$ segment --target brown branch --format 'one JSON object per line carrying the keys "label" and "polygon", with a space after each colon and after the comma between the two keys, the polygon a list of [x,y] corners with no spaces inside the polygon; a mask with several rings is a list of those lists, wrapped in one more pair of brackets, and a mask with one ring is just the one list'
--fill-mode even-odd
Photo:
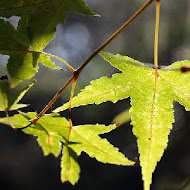
{"label": "brown branch", "polygon": [[67,81],[62,87],[54,96],[50,101],[37,116],[37,119],[36,117],[33,121],[32,119],[32,124],[36,124],[39,119],[44,115],[55,102],[60,96],[62,93],[64,91],[74,78],[74,74],[72,77],[67,80]]}
{"label": "brown branch", "polygon": [[150,0],[142,6],[136,13],[132,16],[118,29],[97,49],[81,66],[77,69],[77,73],[78,72],[80,73],[93,58],[101,51],[111,42],[124,30],[127,28],[128,28],[128,26],[132,24],[135,19],[145,11],[154,0]]}

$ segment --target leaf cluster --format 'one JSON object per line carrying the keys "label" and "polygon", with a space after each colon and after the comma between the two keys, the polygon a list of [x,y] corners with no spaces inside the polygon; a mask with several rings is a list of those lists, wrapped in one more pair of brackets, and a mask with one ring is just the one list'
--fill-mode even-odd
{"label": "leaf cluster", "polygon": [[[56,158],[60,155],[62,150],[61,169],[61,178],[62,182],[68,181],[73,185],[79,180],[80,167],[77,160],[78,156],[83,152],[87,153],[90,157],[95,158],[100,162],[121,165],[133,165],[135,162],[130,161],[112,145],[105,139],[103,139],[98,135],[102,134],[107,133],[115,129],[117,127],[114,125],[107,126],[103,125],[89,125],[75,126],[70,129],[68,120],[58,114],[52,114],[41,117],[36,125],[31,125],[30,127],[23,129],[23,132],[37,137],[37,140],[45,155],[53,154]],[[20,112],[20,113],[8,118],[0,118],[0,122],[4,124],[9,125],[16,129],[22,128],[28,125],[32,119],[36,117],[36,112],[27,113],[27,114]],[[63,150],[61,149],[63,144]]]}
{"label": "leaf cluster", "polygon": [[[24,81],[34,77],[39,68],[38,64],[40,63],[52,69],[61,70],[61,68],[55,65],[50,58],[55,58],[57,57],[43,52],[48,43],[54,38],[57,25],[64,22],[67,12],[73,12],[96,16],[98,15],[91,11],[83,0],[27,0],[29,1],[12,0],[8,1],[2,0],[0,4],[0,54],[6,55],[10,55],[7,65],[7,70],[11,80],[6,76],[0,77],[0,111],[5,111],[6,117],[0,119],[0,123],[8,125],[14,129],[21,130],[27,134],[35,136],[40,147],[42,148],[44,155],[52,154],[57,158],[61,153],[61,178],[62,182],[68,181],[73,185],[79,180],[80,168],[77,158],[84,152],[99,162],[127,166],[135,164],[129,160],[116,148],[105,139],[101,138],[100,135],[116,129],[116,125],[82,125],[72,126],[71,118],[67,119],[59,114],[59,112],[76,107],[92,104],[99,104],[109,101],[115,103],[120,100],[130,98],[131,104],[130,110],[117,117],[115,121],[121,124],[131,119],[131,123],[133,126],[133,132],[137,139],[138,148],[140,156],[140,163],[142,170],[142,176],[144,183],[144,189],[149,190],[152,182],[152,175],[166,148],[168,143],[168,139],[174,120],[173,102],[176,101],[183,105],[188,112],[190,109],[190,74],[188,70],[190,67],[190,61],[182,61],[176,62],[166,68],[157,70],[129,57],[120,55],[114,55],[110,53],[102,52],[100,54],[103,58],[121,72],[115,74],[110,78],[106,77],[102,77],[91,82],[89,86],[85,87],[78,95],[73,98],[74,90],[79,75],[82,70],[95,55],[113,39],[115,35],[112,36],[76,71],[63,60],[61,61],[68,66],[74,74],[43,110],[40,114],[33,112],[24,113],[18,110],[27,106],[27,104],[18,103],[33,85],[34,81],[22,89],[17,90],[17,86]],[[61,93],[71,82],[73,82],[70,101],[57,108],[50,114],[44,114]],[[16,28],[11,25],[6,19],[12,16],[19,16],[20,19]],[[130,21],[118,30],[117,35],[135,18],[133,17]],[[17,110],[16,114],[9,116],[9,112]],[[151,0],[141,9],[144,9],[153,1]]]}
{"label": "leaf cluster", "polygon": [[[100,162],[121,165],[133,165],[134,163],[126,158],[119,150],[109,143],[106,139],[103,139],[98,135],[110,132],[117,127],[114,125],[107,126],[103,125],[94,125],[72,126],[68,120],[58,114],[43,115],[36,124],[30,122],[36,118],[38,113],[32,112],[25,113],[18,111],[19,113],[10,117],[9,112],[23,108],[29,105],[19,103],[27,91],[33,86],[34,82],[19,91],[16,87],[26,79],[31,79],[39,69],[38,62],[52,69],[62,70],[61,68],[55,65],[49,57],[57,58],[55,56],[42,52],[49,42],[54,38],[57,25],[64,22],[67,13],[72,11],[73,12],[89,15],[98,15],[91,11],[83,0],[56,0],[44,1],[40,0],[36,1],[32,0],[26,1],[14,0],[10,1],[0,1],[0,16],[2,17],[0,20],[0,54],[9,55],[10,57],[7,64],[7,70],[11,80],[11,82],[6,75],[0,78],[0,111],[5,111],[7,116],[4,118],[0,118],[0,123],[8,125],[15,129],[21,130],[25,133],[37,137],[37,142],[42,149],[45,156],[52,154],[57,157],[62,153],[61,164],[61,178],[62,182],[68,181],[73,185],[79,180],[80,167],[77,160],[82,152],[86,152],[90,157],[95,158]],[[20,17],[17,28],[13,26],[5,19],[14,15]]]}

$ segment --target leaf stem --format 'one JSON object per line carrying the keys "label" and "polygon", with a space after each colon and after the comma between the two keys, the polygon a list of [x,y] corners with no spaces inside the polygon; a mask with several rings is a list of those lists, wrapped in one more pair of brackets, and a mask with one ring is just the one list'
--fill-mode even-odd
{"label": "leaf stem", "polygon": [[160,0],[156,0],[156,17],[155,26],[155,30],[154,45],[154,61],[155,75],[158,76],[158,41],[159,31],[159,27],[160,11]]}
{"label": "leaf stem", "polygon": [[69,119],[71,119],[71,110],[72,104],[71,106],[73,95],[74,97],[74,91],[77,83],[78,77],[79,76],[75,76],[73,79],[72,84],[70,96],[69,105]]}
{"label": "leaf stem", "polygon": [[48,56],[59,61],[69,68],[72,73],[76,70],[68,63],[63,59],[55,55],[49,53],[34,51],[30,50],[27,52],[31,53],[35,53],[42,54],[46,56]]}

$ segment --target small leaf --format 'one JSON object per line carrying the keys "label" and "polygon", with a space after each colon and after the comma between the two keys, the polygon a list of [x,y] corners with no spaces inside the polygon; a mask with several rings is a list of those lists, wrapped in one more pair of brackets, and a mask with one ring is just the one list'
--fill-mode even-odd
{"label": "small leaf", "polygon": [[18,26],[18,30],[15,30],[15,29],[10,23],[0,19],[0,54],[6,55],[10,55],[7,66],[7,69],[12,81],[12,87],[14,87],[24,80],[32,78],[35,74],[39,68],[37,64],[39,62],[48,67],[52,69],[56,69],[60,70],[61,68],[55,65],[49,58],[42,54],[36,53],[32,51],[29,51],[30,46],[29,39],[25,30],[29,29],[28,28],[28,18],[26,17],[22,17],[22,18],[19,22]]}
{"label": "small leaf", "polygon": [[[24,128],[24,132],[31,135],[38,136],[38,140],[37,138],[39,144],[42,148],[45,156],[46,155],[52,154],[57,157],[60,154],[61,150],[61,142],[66,142],[65,138],[66,139],[67,139],[69,130],[68,129],[68,121],[64,118],[63,118],[58,115],[53,115],[55,114],[51,115],[46,115],[41,118],[39,120],[37,125],[31,125],[33,126],[25,129]],[[37,133],[36,131],[37,129]]]}
{"label": "small leaf", "polygon": [[38,60],[38,62],[51,69],[60,70],[62,70],[62,68],[59,68],[61,67],[55,65],[55,63],[48,57],[42,54],[41,54]]}
{"label": "small leaf", "polygon": [[19,114],[17,114],[8,118],[0,118],[0,123],[7,125],[9,125],[15,129],[17,129],[22,128],[30,124],[30,119],[32,119],[36,117],[36,113],[34,112],[30,112],[26,114],[26,116]]}
{"label": "small leaf", "polygon": [[15,110],[28,106],[25,104],[17,104],[23,97],[34,84],[34,82],[30,84],[26,87],[22,89],[16,93],[10,96],[9,101],[9,103],[8,110],[12,111],[10,110]]}
{"label": "small leaf", "polygon": [[37,140],[39,144],[42,148],[45,156],[50,155],[48,154],[52,154],[56,157],[58,157],[61,151],[61,141],[60,143],[61,137],[55,134],[43,133],[41,133],[38,138]]}
{"label": "small leaf", "polygon": [[[66,142],[66,140],[65,140],[68,136],[68,122],[66,119],[54,114],[52,115],[46,115],[44,116],[39,120],[37,125],[32,125],[23,130],[24,133],[32,135],[38,137],[37,141],[41,147],[44,153],[44,155],[47,155],[52,154],[57,157],[60,154],[61,150],[61,142]],[[22,128],[28,125],[32,119],[36,118],[36,113],[31,112],[33,113],[28,113],[26,114],[22,113],[22,115],[18,114],[8,118],[0,118],[0,123],[1,123],[12,126],[14,128]]]}
{"label": "small leaf", "polygon": [[113,147],[106,139],[102,139],[97,135],[100,134],[106,133],[116,128],[115,127],[114,125],[107,126],[107,127],[103,125],[84,125],[82,126],[75,126],[72,130],[70,136],[70,141],[74,141],[78,143],[78,144],[69,145],[73,150],[79,154],[83,151],[87,153],[90,157],[95,158],[99,161],[105,163],[115,164],[120,165],[133,165],[134,163],[126,158],[123,154],[119,152],[117,148]]}
{"label": "small leaf", "polygon": [[8,77],[6,76],[2,76],[0,79],[0,111],[5,111],[7,109],[8,105],[8,100],[10,91],[9,90],[9,86]]}
{"label": "small leaf", "polygon": [[9,82],[7,77],[2,78],[1,76],[0,83],[0,111],[8,111],[17,110],[24,107],[29,106],[25,104],[18,104],[18,103],[26,93],[34,84],[34,83],[29,84],[28,86],[14,94],[10,94],[10,87]]}
{"label": "small leaf", "polygon": [[77,156],[75,152],[70,148],[66,146],[64,146],[63,150],[63,154],[61,162],[61,181],[64,182],[69,181],[74,186],[79,179],[80,169],[80,167],[77,160]]}

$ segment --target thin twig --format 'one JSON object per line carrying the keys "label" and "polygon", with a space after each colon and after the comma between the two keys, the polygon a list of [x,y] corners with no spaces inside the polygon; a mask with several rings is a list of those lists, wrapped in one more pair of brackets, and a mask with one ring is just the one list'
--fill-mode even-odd
{"label": "thin twig", "polygon": [[62,87],[54,96],[50,101],[43,109],[37,116],[37,118],[35,118],[32,122],[32,124],[36,124],[39,119],[44,115],[55,102],[60,96],[62,93],[64,91],[74,78],[74,74],[72,77],[67,80],[67,81]]}
{"label": "thin twig", "polygon": [[80,73],[93,58],[109,44],[124,30],[130,25],[132,24],[135,19],[145,11],[154,0],[150,0],[142,6],[136,13],[132,16],[118,29],[97,49],[81,66],[76,70]]}

